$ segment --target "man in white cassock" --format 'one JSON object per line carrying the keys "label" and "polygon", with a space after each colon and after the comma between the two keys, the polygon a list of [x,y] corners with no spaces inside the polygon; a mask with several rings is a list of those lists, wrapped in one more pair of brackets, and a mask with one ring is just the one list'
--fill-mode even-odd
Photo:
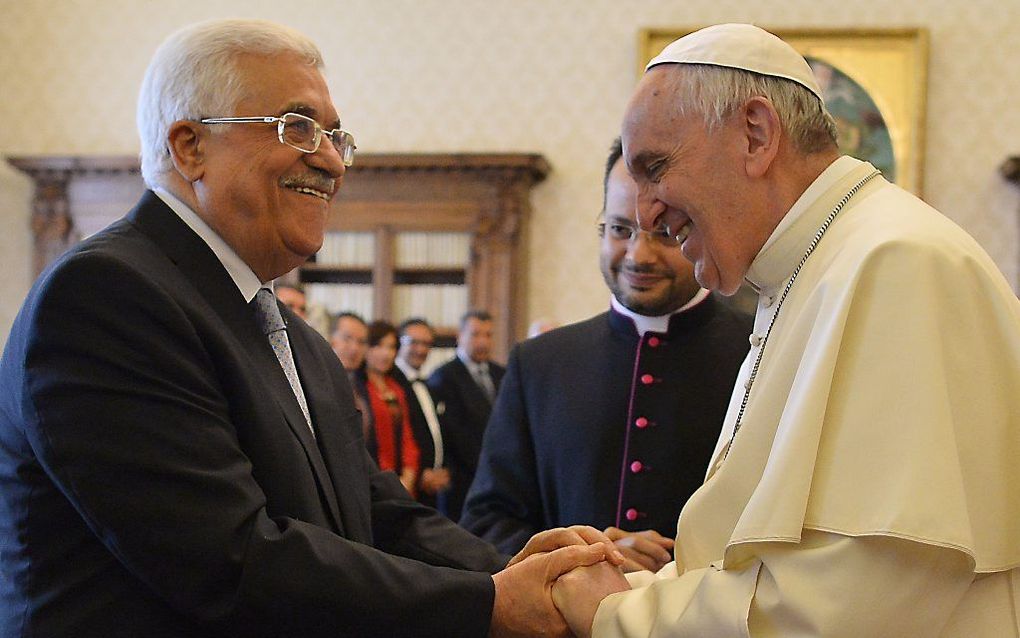
{"label": "man in white cassock", "polygon": [[628,580],[609,565],[578,569],[557,581],[553,597],[577,635],[629,636],[1020,637],[1020,303],[992,261],[966,233],[925,203],[886,181],[873,166],[837,152],[834,127],[806,61],[783,41],[751,25],[717,25],[675,41],[651,62],[626,112],[623,130],[625,162],[639,185],[638,212],[644,227],[663,221],[676,231],[702,285],[731,295],[745,279],[760,292],[749,355],[742,366],[705,484],[692,496],[679,518],[674,561],[657,573],[639,572]]}

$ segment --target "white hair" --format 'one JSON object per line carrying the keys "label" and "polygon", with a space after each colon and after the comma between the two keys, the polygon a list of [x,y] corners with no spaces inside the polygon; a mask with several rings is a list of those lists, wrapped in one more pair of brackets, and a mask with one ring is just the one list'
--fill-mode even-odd
{"label": "white hair", "polygon": [[141,87],[137,110],[137,122],[141,143],[141,169],[143,178],[150,189],[160,184],[163,175],[173,169],[167,139],[171,123],[181,120],[199,120],[206,117],[229,116],[244,95],[246,79],[238,72],[237,65],[240,55],[269,56],[290,53],[307,60],[308,64],[323,69],[322,55],[314,43],[296,30],[267,21],[231,19],[206,22],[186,27],[169,36],[156,51],[146,71]]}
{"label": "white hair", "polygon": [[703,64],[674,64],[673,87],[679,97],[675,103],[678,114],[697,113],[702,116],[707,130],[712,131],[721,126],[724,120],[750,99],[758,96],[767,98],[776,109],[783,129],[790,137],[796,149],[803,154],[811,154],[835,146],[837,142],[836,124],[823,103],[815,94],[794,81],[734,68]]}

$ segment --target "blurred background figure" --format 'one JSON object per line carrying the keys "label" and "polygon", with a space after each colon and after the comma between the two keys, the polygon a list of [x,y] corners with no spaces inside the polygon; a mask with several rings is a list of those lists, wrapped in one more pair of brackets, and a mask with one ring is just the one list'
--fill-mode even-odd
{"label": "blurred background figure", "polygon": [[360,315],[350,312],[339,313],[334,319],[330,333],[330,344],[348,375],[352,388],[356,405],[362,416],[363,434],[367,448],[374,458],[378,455],[372,412],[369,408],[367,391],[363,375],[358,374],[364,363],[368,347],[368,325]]}
{"label": "blurred background figure", "polygon": [[280,284],[278,283],[274,285],[274,290],[278,299],[294,312],[298,316],[307,321],[308,317],[306,297],[303,289],[298,286],[294,286],[287,284]]}
{"label": "blurred background figure", "polygon": [[455,358],[438,368],[428,379],[428,385],[436,401],[444,444],[444,460],[450,473],[451,487],[439,495],[438,509],[455,521],[459,520],[467,492],[474,477],[481,448],[483,436],[497,391],[505,371],[503,367],[491,361],[493,326],[492,316],[487,312],[473,309],[462,316],[457,341],[457,353]]}
{"label": "blurred background figure", "polygon": [[419,501],[434,507],[437,503],[437,495],[450,486],[450,473],[444,466],[444,454],[442,434],[434,400],[425,382],[423,367],[435,343],[434,330],[424,318],[409,318],[399,325],[399,347],[393,377],[401,386],[404,391],[409,409],[412,432],[419,449],[419,472],[417,496]]}
{"label": "blurred background figure", "polygon": [[390,323],[377,320],[368,325],[368,347],[363,368],[359,375],[363,377],[374,424],[377,449],[377,461],[381,469],[394,471],[408,492],[415,494],[419,465],[419,450],[412,433],[408,403],[404,390],[393,376],[398,341],[396,328]]}

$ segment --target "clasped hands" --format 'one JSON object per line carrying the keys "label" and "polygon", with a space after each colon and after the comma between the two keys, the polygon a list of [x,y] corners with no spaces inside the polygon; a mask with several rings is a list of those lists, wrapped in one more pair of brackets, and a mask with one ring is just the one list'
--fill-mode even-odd
{"label": "clasped hands", "polygon": [[610,527],[604,533],[585,525],[544,531],[531,538],[523,550],[509,562],[507,568],[493,576],[496,591],[490,634],[495,638],[523,636],[589,636],[595,613],[601,600],[610,594],[630,589],[622,570],[657,568],[668,561],[672,542],[653,532],[629,533]]}

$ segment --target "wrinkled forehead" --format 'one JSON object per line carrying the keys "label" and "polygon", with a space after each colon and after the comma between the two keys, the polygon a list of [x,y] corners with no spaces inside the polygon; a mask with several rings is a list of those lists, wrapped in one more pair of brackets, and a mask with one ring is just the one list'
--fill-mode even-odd
{"label": "wrinkled forehead", "polygon": [[643,75],[626,109],[621,129],[621,135],[623,146],[623,160],[630,167],[636,154],[647,149],[652,142],[667,133],[671,124],[678,114],[675,104],[676,98],[672,73],[676,65],[660,65],[651,69]]}
{"label": "wrinkled forehead", "polygon": [[262,108],[271,110],[273,115],[292,112],[307,116],[330,128],[339,123],[339,115],[331,97],[327,81],[321,67],[299,55],[290,52],[274,56],[255,54],[241,54],[235,61],[236,78],[242,87],[240,105],[260,104]]}

